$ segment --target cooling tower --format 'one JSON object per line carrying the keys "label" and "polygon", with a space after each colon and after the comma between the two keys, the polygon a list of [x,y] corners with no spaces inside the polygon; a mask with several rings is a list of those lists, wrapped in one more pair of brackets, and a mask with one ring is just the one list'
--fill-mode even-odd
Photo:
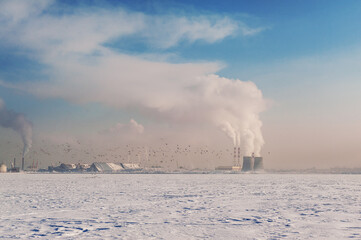
{"label": "cooling tower", "polygon": [[254,160],[254,169],[255,171],[262,170],[263,170],[263,158],[261,157],[255,157]]}
{"label": "cooling tower", "polygon": [[252,171],[253,167],[253,164],[252,157],[248,156],[244,156],[243,159],[242,172]]}

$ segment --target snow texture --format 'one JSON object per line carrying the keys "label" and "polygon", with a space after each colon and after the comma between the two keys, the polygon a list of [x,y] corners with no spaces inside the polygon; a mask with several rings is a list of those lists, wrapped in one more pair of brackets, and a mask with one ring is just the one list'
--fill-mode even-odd
{"label": "snow texture", "polygon": [[244,174],[77,174],[0,174],[0,239],[30,239],[34,238],[55,239],[204,239],[328,239],[361,238],[361,175]]}

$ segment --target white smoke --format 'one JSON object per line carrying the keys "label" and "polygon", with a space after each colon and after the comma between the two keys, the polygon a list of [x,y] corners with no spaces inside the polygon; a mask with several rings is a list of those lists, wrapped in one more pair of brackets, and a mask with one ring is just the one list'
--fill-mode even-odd
{"label": "white smoke", "polygon": [[[50,14],[51,10],[39,15],[35,13],[18,24],[9,25],[6,21],[2,22],[7,30],[4,35],[10,44],[18,44],[31,51],[42,64],[49,67],[46,72],[49,80],[37,82],[33,81],[24,82],[16,85],[0,81],[0,85],[19,89],[44,98],[61,98],[73,103],[98,103],[127,111],[141,113],[145,117],[167,126],[180,126],[184,128],[197,129],[197,127],[208,127],[221,129],[231,138],[235,146],[240,146],[247,156],[253,152],[258,155],[264,142],[261,132],[262,125],[258,114],[265,109],[265,102],[261,92],[254,83],[231,79],[223,78],[215,74],[222,68],[222,64],[215,62],[191,63],[178,63],[162,61],[156,56],[128,55],[113,49],[106,44],[129,35],[145,40],[145,44],[159,48],[169,48],[184,40],[190,43],[200,40],[208,40],[207,43],[218,41],[235,34],[245,24],[228,18],[203,16],[198,18],[176,17],[159,17],[123,11],[100,10],[93,13],[74,12],[60,16]],[[127,127],[141,134],[144,128],[131,121],[129,126],[119,125],[112,130],[122,130]],[[252,30],[242,35],[252,35]],[[146,32],[152,32],[151,36]]]}
{"label": "white smoke", "polygon": [[15,111],[9,110],[7,109],[2,99],[0,99],[0,126],[12,129],[20,134],[21,137],[24,145],[23,150],[23,156],[25,156],[28,152],[32,145],[32,126],[31,122],[28,121],[23,114],[14,112]]}
{"label": "white smoke", "polygon": [[203,93],[197,93],[204,96],[203,104],[207,104],[207,112],[202,113],[206,116],[211,115],[205,119],[212,120],[215,125],[218,126],[232,139],[234,146],[240,146],[244,155],[250,155],[253,153],[257,156],[259,155],[264,142],[261,130],[262,124],[259,118],[259,114],[266,109],[266,103],[261,92],[254,83],[222,78],[216,75],[209,75],[203,78],[202,83],[205,94]]}
{"label": "white smoke", "polygon": [[[31,83],[20,86],[12,86],[32,93],[38,96],[62,98],[75,103],[86,103],[97,102],[120,109],[132,109],[142,113],[146,117],[154,118],[164,123],[188,126],[212,126],[221,129],[230,137],[235,146],[240,146],[243,154],[248,155],[254,154],[258,156],[264,143],[261,131],[262,123],[259,118],[259,114],[265,110],[265,101],[261,92],[253,82],[246,82],[236,79],[223,78],[209,72],[217,70],[217,65],[210,64],[180,64],[158,63],[121,55],[117,56],[98,58],[98,65],[89,66],[85,63],[74,60],[65,65],[54,65],[58,70],[53,73],[52,82]],[[142,128],[131,122],[127,125],[119,124],[112,130],[123,130],[128,127],[141,133]],[[133,61],[125,61],[129,58]],[[141,71],[137,71],[138,67]]]}
{"label": "white smoke", "polygon": [[239,145],[237,143],[238,136],[234,129],[229,122],[226,121],[224,122],[220,125],[222,131],[223,131],[232,139],[233,143],[234,147],[235,146]]}

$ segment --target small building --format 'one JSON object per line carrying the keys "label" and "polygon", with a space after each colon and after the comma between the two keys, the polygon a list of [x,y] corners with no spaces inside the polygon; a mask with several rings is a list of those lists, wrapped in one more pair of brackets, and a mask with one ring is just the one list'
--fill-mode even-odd
{"label": "small building", "polygon": [[241,169],[241,167],[239,166],[232,166],[232,171],[240,171]]}
{"label": "small building", "polygon": [[20,168],[18,167],[13,167],[9,169],[8,168],[8,172],[14,173],[15,172],[20,172]]}
{"label": "small building", "polygon": [[219,166],[215,168],[215,170],[224,171],[232,171],[232,166]]}

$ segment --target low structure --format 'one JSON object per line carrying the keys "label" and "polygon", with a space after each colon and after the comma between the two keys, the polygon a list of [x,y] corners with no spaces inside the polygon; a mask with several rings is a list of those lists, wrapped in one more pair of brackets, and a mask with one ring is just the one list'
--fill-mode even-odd
{"label": "low structure", "polygon": [[232,166],[232,171],[240,171],[241,169],[241,167],[239,166]]}
{"label": "low structure", "polygon": [[92,164],[88,170],[89,171],[94,172],[111,173],[118,172],[124,170],[123,166],[119,165],[121,164],[109,163],[100,162],[96,162]]}
{"label": "low structure", "polygon": [[215,168],[215,170],[222,171],[231,171],[233,167],[231,166],[219,166]]}
{"label": "low structure", "polygon": [[121,164],[122,166],[125,170],[139,170],[141,169],[139,165],[140,164],[134,163],[123,163]]}
{"label": "low structure", "polygon": [[75,164],[67,163],[61,163],[60,166],[55,167],[49,166],[48,168],[49,172],[72,172],[76,170],[76,166]]}

